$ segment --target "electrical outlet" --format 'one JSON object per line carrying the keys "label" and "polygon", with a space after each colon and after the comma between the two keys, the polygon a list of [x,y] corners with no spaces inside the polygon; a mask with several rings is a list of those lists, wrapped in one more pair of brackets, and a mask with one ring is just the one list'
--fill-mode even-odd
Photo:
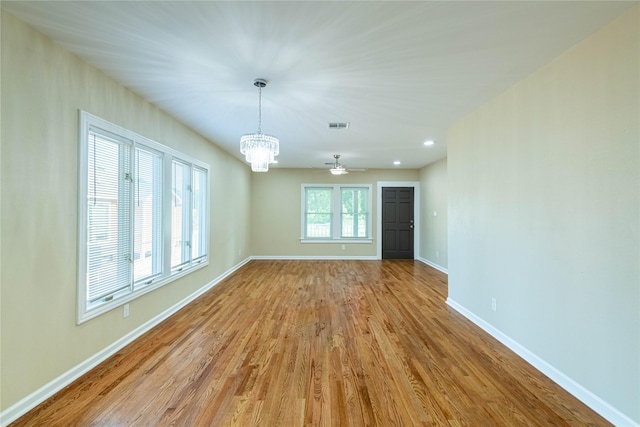
{"label": "electrical outlet", "polygon": [[436,251],[436,257],[439,258],[439,251]]}
{"label": "electrical outlet", "polygon": [[344,250],[346,249],[346,245],[344,244],[342,244],[342,248],[341,246],[342,250]]}
{"label": "electrical outlet", "polygon": [[130,304],[125,304],[123,307],[123,318],[127,318],[128,317],[130,312],[129,305]]}
{"label": "electrical outlet", "polygon": [[491,302],[491,307],[493,311],[497,311],[497,302],[495,297],[492,297]]}

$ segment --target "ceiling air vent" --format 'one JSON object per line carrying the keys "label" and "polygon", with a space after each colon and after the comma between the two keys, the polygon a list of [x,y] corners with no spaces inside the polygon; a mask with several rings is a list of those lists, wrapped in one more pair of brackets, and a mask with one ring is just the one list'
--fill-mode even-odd
{"label": "ceiling air vent", "polygon": [[347,129],[349,126],[349,122],[330,122],[329,125],[329,129]]}

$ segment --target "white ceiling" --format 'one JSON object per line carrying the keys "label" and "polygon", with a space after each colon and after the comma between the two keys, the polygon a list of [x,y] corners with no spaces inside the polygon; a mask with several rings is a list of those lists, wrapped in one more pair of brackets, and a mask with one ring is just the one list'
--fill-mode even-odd
{"label": "white ceiling", "polygon": [[[394,168],[393,161],[400,160],[404,169],[421,167],[446,156],[446,128],[459,119],[562,53],[632,6],[634,2],[591,1],[535,2],[434,1],[430,2],[314,2],[112,1],[20,2],[2,1],[2,8],[46,34],[109,75],[191,127],[240,159],[239,136],[257,131],[258,89],[252,85],[255,77],[269,80],[263,92],[263,132],[280,137],[279,167],[321,167],[339,152],[345,165],[360,168]],[[328,122],[351,122],[348,130],[328,130]],[[431,147],[422,146],[427,138],[437,142]]]}

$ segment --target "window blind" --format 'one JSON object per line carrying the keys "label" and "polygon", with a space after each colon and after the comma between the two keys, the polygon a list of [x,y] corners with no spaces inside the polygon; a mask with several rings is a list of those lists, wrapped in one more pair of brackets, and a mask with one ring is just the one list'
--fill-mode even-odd
{"label": "window blind", "polygon": [[162,273],[161,257],[162,253],[162,203],[163,181],[163,155],[146,149],[136,148],[135,153],[135,189],[134,212],[135,223],[134,230],[134,282],[148,284],[152,282],[154,277]]}
{"label": "window blind", "polygon": [[190,270],[200,268],[208,263],[208,245],[209,195],[208,182],[209,166],[203,162],[85,112],[80,111],[78,227],[78,263],[77,320],[81,323],[138,296],[171,282]]}
{"label": "window blind", "polygon": [[130,286],[131,266],[130,258],[131,254],[128,237],[131,229],[130,213],[131,197],[131,143],[112,136],[107,132],[92,127],[89,132],[88,151],[88,188],[87,207],[88,211],[87,284],[86,294],[89,302],[110,298],[115,293]]}

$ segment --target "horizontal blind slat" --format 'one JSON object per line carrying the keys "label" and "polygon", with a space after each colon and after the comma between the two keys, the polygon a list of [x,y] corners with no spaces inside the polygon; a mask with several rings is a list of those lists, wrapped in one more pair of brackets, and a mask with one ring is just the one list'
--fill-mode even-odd
{"label": "horizontal blind slat", "polygon": [[130,286],[130,264],[128,243],[126,236],[130,227],[129,212],[130,185],[124,179],[130,160],[130,147],[121,140],[112,138],[109,134],[102,134],[93,129],[89,131],[88,152],[88,195],[87,199],[88,219],[87,280],[86,298],[88,302],[93,302],[122,290]]}

